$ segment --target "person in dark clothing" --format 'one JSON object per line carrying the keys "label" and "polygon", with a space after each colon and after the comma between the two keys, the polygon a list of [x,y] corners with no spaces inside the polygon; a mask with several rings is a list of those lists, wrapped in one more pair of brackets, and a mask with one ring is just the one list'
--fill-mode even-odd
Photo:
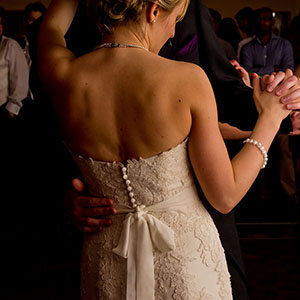
{"label": "person in dark clothing", "polygon": [[252,22],[253,16],[253,9],[249,7],[244,7],[236,13],[235,18],[238,23],[239,27],[242,32],[246,34],[247,37],[251,37],[253,34],[253,26]]}
{"label": "person in dark clothing", "polygon": [[[228,59],[228,60],[237,59],[236,53],[231,44],[223,39],[219,37],[219,41],[223,48],[225,52],[225,54]],[[209,11],[211,15],[214,27],[214,31],[217,32],[219,28],[220,23],[222,19],[221,14],[217,11],[211,8],[209,8]]]}
{"label": "person in dark clothing", "polygon": [[237,53],[238,45],[239,43],[242,39],[237,26],[236,22],[231,18],[224,18],[220,23],[219,30],[218,28],[217,34],[219,37],[229,42],[232,46],[236,53]]}
{"label": "person in dark clothing", "polygon": [[216,11],[215,9],[209,8],[209,11],[212,18],[214,29],[215,32],[217,32],[219,28],[220,24],[222,20],[222,16],[221,16],[220,12]]}
{"label": "person in dark clothing", "polygon": [[284,71],[288,69],[294,70],[293,50],[290,42],[272,33],[272,28],[274,24],[273,11],[269,8],[263,8],[255,11],[255,33],[256,37],[241,49],[241,57],[240,55],[241,65],[249,72],[254,72],[260,75],[270,74],[271,72]]}
{"label": "person in dark clothing", "polygon": [[41,2],[34,2],[29,4],[25,7],[25,11],[26,23],[29,25],[33,23],[33,22],[46,13],[47,9]]}

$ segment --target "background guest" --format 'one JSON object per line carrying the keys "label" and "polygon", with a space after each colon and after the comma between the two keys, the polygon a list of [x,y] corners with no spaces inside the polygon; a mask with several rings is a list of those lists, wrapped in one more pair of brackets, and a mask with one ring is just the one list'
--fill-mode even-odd
{"label": "background guest", "polygon": [[[228,60],[237,59],[236,54],[231,44],[223,39],[219,37],[218,38],[218,39],[223,49],[224,49],[225,55],[228,59]],[[209,8],[209,11],[211,15],[214,27],[215,34],[216,33],[217,33],[221,22],[222,20],[221,14],[217,11],[211,8]]]}
{"label": "background guest", "polygon": [[0,63],[1,67],[0,72],[1,72],[0,103],[1,106],[6,105],[5,107],[10,117],[13,117],[19,114],[19,112],[22,106],[22,100],[27,96],[28,90],[28,81],[29,71],[27,63],[23,52],[21,48],[18,43],[14,40],[3,35],[3,29],[4,9],[0,6]]}
{"label": "background guest", "polygon": [[235,16],[235,18],[238,24],[240,30],[245,36],[245,38],[239,42],[237,52],[237,56],[238,62],[240,59],[240,52],[242,47],[246,44],[253,40],[254,36],[253,19],[253,9],[249,7],[245,7],[238,11],[238,12]]}
{"label": "background guest", "polygon": [[219,29],[218,29],[217,33],[218,37],[219,37],[229,42],[232,46],[235,52],[236,53],[237,53],[238,45],[239,43],[242,39],[239,32],[236,22],[231,18],[224,18],[220,23]]}
{"label": "background guest", "polygon": [[43,3],[39,2],[35,2],[28,4],[25,8],[26,24],[30,25],[31,24],[36,20],[46,13],[47,9]]}
{"label": "background guest", "polygon": [[270,74],[275,71],[284,71],[288,69],[294,70],[293,53],[292,47],[290,42],[272,33],[272,28],[274,23],[273,14],[272,16],[273,11],[269,8],[263,7],[265,8],[260,9],[255,12],[255,32],[256,38],[241,48],[241,65],[249,72],[254,72],[260,75]]}

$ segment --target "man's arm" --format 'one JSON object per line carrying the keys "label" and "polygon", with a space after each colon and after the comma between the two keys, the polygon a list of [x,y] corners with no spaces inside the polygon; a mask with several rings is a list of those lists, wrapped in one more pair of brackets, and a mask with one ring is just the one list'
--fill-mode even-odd
{"label": "man's arm", "polygon": [[22,106],[22,102],[21,101],[25,99],[28,94],[29,86],[29,68],[24,54],[21,48],[17,42],[13,40],[9,40],[7,45],[7,49],[6,58],[9,63],[9,91],[8,102],[6,107],[11,117],[18,114]]}
{"label": "man's arm", "polygon": [[291,113],[290,117],[292,125],[293,131],[288,134],[291,135],[300,135],[300,113],[299,111],[295,111]]}
{"label": "man's arm", "polygon": [[252,131],[244,131],[227,123],[223,123],[219,122],[219,128],[222,136],[224,140],[238,140],[245,139],[249,137],[250,137]]}
{"label": "man's arm", "polygon": [[300,77],[300,63],[296,68],[294,73],[299,79]]}

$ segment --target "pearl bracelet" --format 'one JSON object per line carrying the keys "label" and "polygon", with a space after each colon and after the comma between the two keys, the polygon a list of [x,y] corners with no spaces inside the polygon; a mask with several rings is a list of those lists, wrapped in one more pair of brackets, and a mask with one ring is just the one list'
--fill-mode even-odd
{"label": "pearl bracelet", "polygon": [[265,167],[267,164],[268,159],[268,155],[263,145],[259,142],[253,139],[247,138],[247,139],[242,142],[244,143],[248,143],[252,144],[258,148],[261,152],[263,156],[264,161],[262,166],[261,169],[265,168]]}

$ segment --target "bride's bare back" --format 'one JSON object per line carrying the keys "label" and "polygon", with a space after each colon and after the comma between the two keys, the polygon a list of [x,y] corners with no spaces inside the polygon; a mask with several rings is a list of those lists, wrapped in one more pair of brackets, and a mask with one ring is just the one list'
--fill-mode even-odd
{"label": "bride's bare back", "polygon": [[143,49],[133,48],[102,48],[95,51],[78,59],[72,68],[71,76],[66,79],[61,88],[62,92],[55,100],[55,104],[61,115],[61,124],[66,141],[73,150],[85,156],[90,156],[97,160],[112,161],[123,161],[129,158],[148,157],[168,149],[178,144],[189,134],[191,123],[190,105],[187,96],[183,94],[185,82],[179,78],[187,67],[185,63],[174,62],[160,57]]}

